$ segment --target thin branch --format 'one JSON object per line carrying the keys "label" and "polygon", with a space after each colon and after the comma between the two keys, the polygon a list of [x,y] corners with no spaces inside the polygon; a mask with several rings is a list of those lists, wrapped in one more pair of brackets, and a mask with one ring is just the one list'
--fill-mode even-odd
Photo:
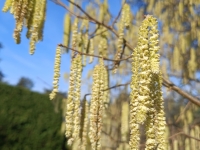
{"label": "thin branch", "polygon": [[[68,1],[79,9],[81,9],[79,10],[83,12],[82,13],[86,15],[91,22],[98,24],[103,26],[109,30],[112,31],[113,34],[115,34],[115,36],[119,37],[118,32],[117,34],[117,30],[116,32],[112,26],[109,26],[104,23],[97,20],[91,16],[85,11],[81,8],[81,6],[69,0],[66,1]],[[133,49],[131,45],[129,44],[125,38],[124,37],[124,41],[126,41],[125,43],[128,48],[132,51],[133,51]]]}
{"label": "thin branch", "polygon": [[71,50],[76,52],[82,55],[91,56],[99,58],[103,58],[104,60],[111,61],[116,61],[114,62],[122,61],[126,60],[132,57],[132,55],[131,55],[127,57],[122,59],[116,60],[111,59],[96,55],[85,53],[79,51],[75,49],[71,48],[68,47],[63,45],[64,44],[58,44],[58,46],[63,47],[64,47]]}
{"label": "thin branch", "polygon": [[56,4],[61,6],[67,10],[70,14],[70,15],[75,16],[80,19],[87,19],[89,18],[78,15],[72,11],[60,0],[50,0]]}
{"label": "thin branch", "polygon": [[[130,82],[128,82],[124,84],[119,84],[108,88],[103,90],[104,91],[105,91],[115,88],[122,86],[128,86],[126,85],[130,84]],[[92,94],[90,93],[84,95],[84,99],[88,96]]]}
{"label": "thin branch", "polygon": [[181,117],[185,112],[187,109],[191,104],[191,102],[189,101],[186,106],[185,106],[183,110],[180,114],[175,122],[176,123],[178,123],[180,121]]}
{"label": "thin branch", "polygon": [[193,139],[198,140],[196,141],[200,141],[200,139],[189,135],[183,132],[178,132],[180,133],[177,133],[169,137],[169,139],[171,139],[176,136],[181,134]]}
{"label": "thin branch", "polygon": [[175,91],[181,95],[186,98],[191,102],[197,105],[198,106],[200,106],[200,100],[189,94],[184,91],[171,82],[166,79],[163,78],[163,85]]}

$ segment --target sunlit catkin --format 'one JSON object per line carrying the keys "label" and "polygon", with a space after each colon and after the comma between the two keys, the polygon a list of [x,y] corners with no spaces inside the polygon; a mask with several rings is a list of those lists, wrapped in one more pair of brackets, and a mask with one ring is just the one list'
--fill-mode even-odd
{"label": "sunlit catkin", "polygon": [[135,149],[135,150],[139,149],[139,136],[140,138],[139,131],[139,124],[138,124],[136,119],[138,104],[139,104],[138,99],[138,90],[137,88],[139,84],[139,79],[138,74],[139,68],[139,57],[138,50],[139,49],[135,48],[133,53],[132,56],[133,60],[132,65],[132,70],[133,74],[131,78],[131,82],[130,86],[131,90],[130,97],[130,123],[129,121],[130,127],[130,139],[129,144],[131,149]]}
{"label": "sunlit catkin", "polygon": [[189,74],[189,77],[193,79],[194,77],[195,79],[195,73],[197,68],[196,57],[196,51],[192,48],[190,51],[190,59],[187,65],[188,70]]}
{"label": "sunlit catkin", "polygon": [[103,64],[103,60],[100,60],[100,63],[94,69],[93,76],[92,93],[90,109],[90,127],[89,136],[91,144],[93,150],[100,150],[101,148],[101,135],[102,124],[103,106],[104,91],[103,90],[104,86],[103,75],[103,71],[102,71],[105,67]]}
{"label": "sunlit catkin", "polygon": [[[94,40],[92,39],[90,39],[89,53],[89,54],[94,55]],[[92,63],[94,59],[93,55],[92,57],[91,55],[89,58],[89,63]]]}
{"label": "sunlit catkin", "polygon": [[[75,87],[76,73],[76,60],[77,59],[73,58],[71,64],[70,72],[69,83],[69,87],[67,101],[67,107],[65,121],[66,119],[66,132],[65,134],[67,138],[71,138],[72,137],[73,127],[73,121],[74,105],[74,91]],[[69,145],[72,144],[72,140],[69,140],[68,143]]]}
{"label": "sunlit catkin", "polygon": [[[64,44],[67,48],[69,46],[70,38],[71,23],[71,19],[69,14],[68,13],[65,15],[64,26],[64,31],[63,42],[63,46]],[[68,49],[65,51],[68,52]]]}
{"label": "sunlit catkin", "polygon": [[139,91],[138,92],[138,107],[136,117],[138,123],[144,123],[144,122],[146,119],[147,113],[149,109],[148,107],[150,100],[149,94],[150,92],[149,86],[150,80],[149,76],[150,76],[151,69],[149,57],[148,37],[148,34],[149,18],[146,18],[143,22],[139,29],[138,45],[137,48],[138,46],[139,64],[139,69],[140,71],[138,73],[140,83],[138,86]]}
{"label": "sunlit catkin", "polygon": [[87,143],[88,129],[88,122],[89,118],[88,120],[89,109],[89,105],[87,100],[84,100],[84,107],[83,105],[84,109],[83,107],[84,112],[82,113],[85,113],[81,116],[84,117],[83,127],[81,141],[82,142],[81,145],[81,150],[86,150]]}
{"label": "sunlit catkin", "polygon": [[31,32],[30,43],[30,48],[29,52],[31,55],[34,54],[36,41],[37,43],[41,37],[40,33],[42,29],[40,28],[43,27],[45,16],[44,18],[46,6],[46,0],[36,0],[34,12],[32,26]]}
{"label": "sunlit catkin", "polygon": [[50,94],[50,100],[54,99],[56,95],[56,94],[58,91],[58,85],[60,74],[60,70],[61,56],[61,49],[59,45],[56,50],[55,62],[54,67],[54,72],[53,85],[53,89],[51,93]]}
{"label": "sunlit catkin", "polygon": [[74,95],[74,112],[73,116],[74,122],[73,121],[74,130],[72,136],[73,140],[80,140],[79,133],[80,135],[80,103],[81,89],[81,85],[82,69],[82,59],[80,54],[78,54],[75,59],[76,60],[75,64],[76,62],[76,75],[75,79],[76,83],[74,91],[75,90],[73,97]]}
{"label": "sunlit catkin", "polygon": [[150,35],[149,40],[149,47],[150,55],[151,71],[154,73],[159,73],[159,65],[160,61],[159,63],[160,60],[159,55],[158,53],[160,48],[159,49],[158,41],[159,43],[158,38],[159,38],[158,29],[157,30],[158,26],[158,23],[156,19],[157,18],[153,18],[151,15],[150,20],[150,24],[151,28],[149,32]]}
{"label": "sunlit catkin", "polygon": [[[78,18],[75,18],[72,29],[72,47],[75,48],[76,48],[78,40]],[[74,52],[72,52],[72,56],[74,56]]]}
{"label": "sunlit catkin", "polygon": [[6,0],[4,4],[4,6],[2,10],[3,12],[7,12],[10,8],[12,6],[12,2],[15,0]]}

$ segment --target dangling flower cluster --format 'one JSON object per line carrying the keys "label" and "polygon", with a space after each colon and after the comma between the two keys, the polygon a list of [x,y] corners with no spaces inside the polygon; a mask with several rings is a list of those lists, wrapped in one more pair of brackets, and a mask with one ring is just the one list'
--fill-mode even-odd
{"label": "dangling flower cluster", "polygon": [[80,92],[81,87],[81,83],[82,67],[82,59],[80,54],[77,54],[77,55],[72,61],[70,73],[70,79],[67,103],[66,122],[66,137],[69,138],[68,143],[70,146],[75,140],[79,141],[80,139],[79,135],[80,131],[80,96],[81,90]]}
{"label": "dangling flower cluster", "polygon": [[25,24],[28,29],[27,34],[27,38],[30,38],[30,54],[33,54],[35,49],[35,44],[40,40],[42,40],[43,29],[46,12],[46,0],[6,0],[6,1],[2,10],[3,12],[7,12],[10,9],[11,14],[13,14],[16,21],[16,26],[14,31],[13,36],[17,44],[19,44],[21,40],[21,36],[20,34],[22,30],[23,24],[24,26]]}
{"label": "dangling flower cluster", "polygon": [[61,49],[59,45],[56,50],[55,62],[54,71],[53,87],[53,91],[50,93],[50,100],[54,99],[56,95],[56,94],[58,91],[58,85],[60,74],[60,70],[61,56]]}
{"label": "dangling flower cluster", "polygon": [[81,143],[81,150],[86,150],[87,143],[87,139],[88,135],[87,136],[88,130],[88,121],[89,121],[88,117],[89,111],[89,105],[87,100],[84,100],[83,111],[82,117],[84,117],[83,124],[82,134],[81,141],[82,145]]}
{"label": "dangling flower cluster", "polygon": [[[72,47],[75,48],[76,48],[78,40],[78,18],[75,18],[72,29]],[[74,54],[76,53],[72,52],[72,56],[74,56]]]}
{"label": "dangling flower cluster", "polygon": [[[90,42],[89,51],[88,53],[90,54],[94,54],[94,40],[92,39],[91,38],[89,44]],[[92,63],[94,59],[93,55],[92,57],[91,55],[89,58],[89,63]]]}
{"label": "dangling flower cluster", "polygon": [[[67,14],[65,15],[64,26],[64,30],[63,45],[66,45],[64,46],[68,47],[70,42],[70,37],[71,23],[71,19],[69,14]],[[65,51],[68,52],[68,49]]]}
{"label": "dangling flower cluster", "polygon": [[[123,40],[124,36],[124,27],[128,28],[130,24],[131,20],[130,13],[131,15],[130,10],[130,6],[126,3],[125,3],[122,9],[122,13],[121,20],[119,26],[119,34],[117,46],[117,52],[115,56],[115,60],[119,60],[121,57],[123,48],[124,38]],[[119,62],[116,62],[114,67],[114,71],[113,71],[115,74],[119,65]]]}
{"label": "dangling flower cluster", "polygon": [[89,136],[91,144],[93,150],[100,150],[101,148],[101,138],[102,120],[103,111],[104,93],[104,70],[106,69],[103,63],[103,61],[101,58],[99,65],[97,65],[94,69],[93,75],[92,94],[90,109],[90,127]]}
{"label": "dangling flower cluster", "polygon": [[161,73],[159,69],[159,56],[158,52],[159,48],[158,43],[158,39],[157,20],[148,14],[139,29],[139,38],[137,47],[132,54],[133,58],[132,69],[133,74],[132,77],[131,87],[130,114],[130,129],[131,131],[130,136],[130,140],[129,144],[131,149],[139,149],[139,125],[146,122],[146,135],[147,139],[146,146],[146,150],[151,150],[157,147],[162,150],[164,150],[165,144],[164,136],[165,126],[165,122],[163,102],[162,93],[161,91],[162,83]]}

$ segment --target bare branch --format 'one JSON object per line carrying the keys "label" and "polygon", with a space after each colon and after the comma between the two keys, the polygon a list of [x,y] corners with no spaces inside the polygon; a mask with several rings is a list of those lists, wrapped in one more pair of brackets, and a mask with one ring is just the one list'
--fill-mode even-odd
{"label": "bare branch", "polygon": [[186,136],[195,140],[200,141],[200,139],[189,135],[183,132],[179,132],[169,137],[169,139],[173,139],[172,138],[181,134]]}
{"label": "bare branch", "polygon": [[79,51],[72,48],[70,48],[61,44],[58,44],[58,46],[64,47],[71,50],[76,52],[82,55],[91,56],[99,58],[103,58],[104,60],[117,62],[126,60],[132,57],[132,55],[129,56],[123,59],[115,60],[111,59],[96,55],[85,53]]}
{"label": "bare branch", "polygon": [[184,91],[178,87],[173,83],[169,81],[168,80],[163,78],[163,85],[175,91],[181,95],[186,98],[191,102],[197,105],[198,106],[200,106],[200,100],[189,94]]}

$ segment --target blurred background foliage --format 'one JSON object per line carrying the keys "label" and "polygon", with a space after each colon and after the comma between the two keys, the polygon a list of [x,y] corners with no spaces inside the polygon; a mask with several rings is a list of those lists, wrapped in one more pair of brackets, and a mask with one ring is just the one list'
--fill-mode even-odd
{"label": "blurred background foliage", "polygon": [[49,101],[49,94],[42,94],[34,92],[22,87],[15,87],[2,83],[0,85],[0,149],[3,150],[40,150],[38,149],[45,150],[54,150],[66,150],[65,142],[66,140],[63,133],[62,134],[60,130],[63,119],[61,113],[61,109],[59,109],[61,102],[61,97],[57,97],[54,101]]}

